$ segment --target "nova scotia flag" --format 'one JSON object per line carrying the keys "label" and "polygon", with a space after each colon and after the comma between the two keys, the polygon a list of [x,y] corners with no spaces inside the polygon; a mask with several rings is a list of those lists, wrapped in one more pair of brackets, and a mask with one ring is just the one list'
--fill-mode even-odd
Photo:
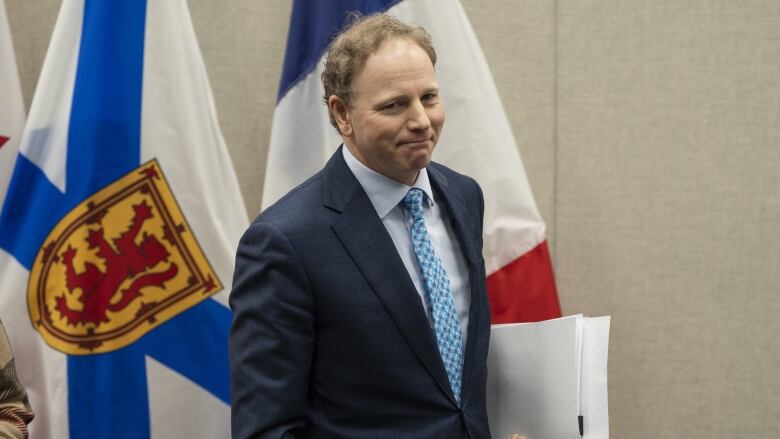
{"label": "nova scotia flag", "polygon": [[231,318],[227,305],[236,244],[248,223],[237,180],[218,125],[208,80],[185,0],[63,0],[12,173],[4,195],[0,193],[0,314],[12,343],[20,379],[27,388],[36,418],[30,426],[32,438],[224,438],[229,436],[229,371],[226,342]]}

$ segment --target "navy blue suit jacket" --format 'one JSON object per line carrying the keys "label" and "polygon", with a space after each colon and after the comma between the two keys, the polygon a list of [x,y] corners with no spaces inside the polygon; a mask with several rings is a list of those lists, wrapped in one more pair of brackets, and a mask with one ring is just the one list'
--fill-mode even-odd
{"label": "navy blue suit jacket", "polygon": [[481,254],[483,201],[477,182],[434,162],[427,167],[433,189],[451,216],[468,265],[472,293],[463,371],[461,408],[455,400],[432,332],[416,289],[390,237],[364,190],[347,166],[339,149],[321,171],[259,215],[242,237],[238,250],[230,304],[234,314],[229,346],[232,375],[232,426],[234,438],[489,438],[485,393],[490,320],[486,293],[484,261]]}

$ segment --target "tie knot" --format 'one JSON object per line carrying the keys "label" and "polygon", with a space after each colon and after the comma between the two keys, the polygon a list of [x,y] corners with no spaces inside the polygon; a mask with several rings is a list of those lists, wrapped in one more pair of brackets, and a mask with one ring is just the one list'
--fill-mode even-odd
{"label": "tie knot", "polygon": [[421,189],[417,188],[413,188],[408,191],[403,200],[405,206],[414,220],[416,221],[423,218],[423,213],[422,202],[424,193]]}

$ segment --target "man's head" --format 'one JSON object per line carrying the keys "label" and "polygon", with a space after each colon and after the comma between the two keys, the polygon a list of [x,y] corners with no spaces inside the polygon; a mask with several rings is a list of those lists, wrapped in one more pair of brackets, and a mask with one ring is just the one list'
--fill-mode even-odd
{"label": "man's head", "polygon": [[408,25],[384,13],[358,19],[332,42],[327,55],[322,80],[331,121],[340,133],[351,153],[366,166],[384,175],[407,184],[413,183],[418,171],[429,163],[444,122],[444,110],[440,98],[434,70],[436,55],[427,32],[420,27]]}

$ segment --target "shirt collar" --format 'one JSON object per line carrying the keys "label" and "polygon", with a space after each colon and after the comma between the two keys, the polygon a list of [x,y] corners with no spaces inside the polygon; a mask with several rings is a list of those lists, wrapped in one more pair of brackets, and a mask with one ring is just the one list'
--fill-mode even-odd
{"label": "shirt collar", "polygon": [[413,187],[423,190],[426,195],[425,201],[430,207],[435,204],[429,179],[426,168],[421,169],[413,186],[409,186],[376,172],[366,166],[353,156],[347,147],[343,144],[342,151],[345,162],[365,191],[380,218],[384,218],[390,211],[402,201],[408,191]]}

